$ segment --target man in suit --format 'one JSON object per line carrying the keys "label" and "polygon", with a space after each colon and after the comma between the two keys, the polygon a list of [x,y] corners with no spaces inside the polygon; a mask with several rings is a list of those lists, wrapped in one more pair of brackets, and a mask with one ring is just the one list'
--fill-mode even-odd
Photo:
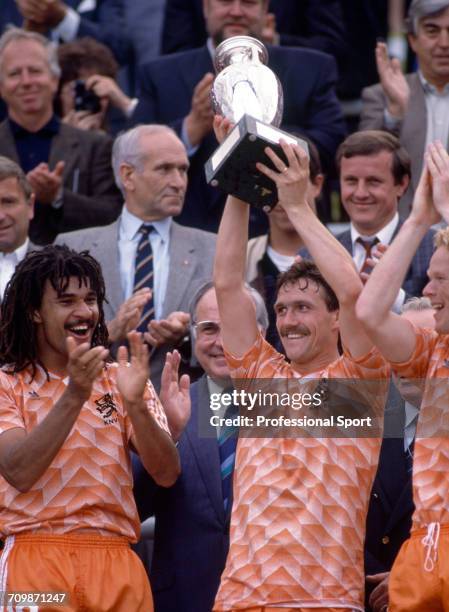
{"label": "man in suit", "polygon": [[11,24],[47,35],[56,41],[68,42],[81,37],[89,36],[110,47],[119,62],[123,64],[129,62],[129,41],[124,24],[124,11],[123,0],[68,0],[64,3],[60,0],[2,0],[2,14],[0,18],[0,32],[4,30],[7,25]]}
{"label": "man in suit", "polygon": [[[210,420],[214,414],[223,416],[226,408],[223,404],[215,413],[211,409],[211,400],[220,402],[223,392],[232,385],[222,346],[219,314],[213,282],[201,280],[198,284],[190,306],[190,313],[193,324],[194,355],[206,373],[191,388],[192,412],[187,424],[177,425],[181,417],[168,411],[167,416],[173,437],[179,440],[178,447],[183,472],[175,485],[167,489],[155,487],[140,464],[135,463],[134,475],[135,479],[134,492],[141,519],[153,513],[156,517],[154,551],[150,573],[156,612],[210,612],[213,604],[226,559],[229,545],[229,526],[232,502],[225,504],[221,472],[220,431]],[[252,290],[259,327],[264,331],[268,324],[267,312],[262,297]]]}
{"label": "man in suit", "polygon": [[21,168],[10,159],[0,156],[0,301],[2,300],[5,289],[14,272],[15,268],[25,257],[28,252],[39,248],[30,241],[28,236],[30,223],[34,213],[34,196],[31,186]]}
{"label": "man in suit", "polygon": [[412,162],[412,176],[411,187],[401,202],[401,214],[405,215],[409,212],[414,192],[422,169],[424,153],[428,144],[439,139],[445,146],[449,146],[449,123],[447,109],[449,102],[449,40],[447,34],[449,26],[449,0],[413,0],[408,13],[407,23],[409,44],[417,56],[419,69],[417,73],[403,75],[398,60],[388,58],[386,45],[379,42],[376,48],[376,57],[380,83],[367,88],[363,92],[363,106],[360,123],[360,129],[382,129],[387,130],[399,136],[401,143],[409,152]]}
{"label": "man in suit", "polygon": [[[403,223],[398,214],[398,201],[408,188],[410,177],[410,158],[407,152],[396,137],[384,131],[371,130],[353,133],[341,144],[337,153],[337,164],[340,175],[341,198],[344,207],[350,218],[351,226],[349,230],[336,237],[352,255],[356,266],[365,281],[372,268],[371,251],[383,252],[398,232]],[[421,296],[423,288],[427,283],[427,270],[433,250],[433,231],[428,231],[425,236],[411,264],[395,305],[395,310],[399,311],[406,296]]]}
{"label": "man in suit", "polygon": [[[204,14],[210,39],[204,47],[161,58],[142,67],[140,80],[141,88],[140,101],[132,117],[132,122],[158,122],[172,125],[186,145],[190,159],[189,184],[185,207],[179,221],[188,225],[216,231],[224,205],[224,194],[206,184],[203,165],[218,146],[212,130],[213,113],[210,101],[210,92],[213,80],[213,61],[214,49],[222,40],[235,35],[250,35],[261,38],[268,8],[267,0],[258,0],[252,3],[229,2],[224,4],[216,0],[204,0]],[[322,53],[304,49],[285,48],[272,46],[269,50],[269,66],[280,79],[284,93],[283,129],[292,132],[301,132],[312,139],[318,147],[324,166],[329,165],[337,146],[344,134],[344,125],[339,105],[335,94],[336,68],[334,59]],[[267,222],[263,219],[264,229]]]}
{"label": "man in suit", "polygon": [[[340,2],[336,0],[326,0],[318,3],[311,0],[297,0],[293,2],[286,0],[270,0],[268,18],[263,34],[264,42],[286,46],[298,46],[310,48],[332,54],[337,58],[342,56],[345,51],[345,32]],[[162,53],[165,54],[199,47],[206,42],[207,34],[203,11],[203,0],[166,0],[161,46]]]}
{"label": "man in suit", "polygon": [[59,70],[53,46],[41,35],[14,28],[6,32],[0,39],[0,93],[7,104],[8,118],[0,124],[0,154],[17,162],[25,172],[36,197],[35,215],[30,228],[30,237],[38,244],[49,243],[61,231],[108,223],[116,218],[120,209],[120,195],[115,187],[110,160],[111,140],[99,132],[87,132],[61,123],[53,112],[53,100],[58,84]]}
{"label": "man in suit", "polygon": [[[117,342],[124,340],[128,331],[136,326],[144,332],[146,341],[153,347],[150,360],[152,382],[158,389],[166,352],[178,344],[186,335],[189,324],[188,307],[193,279],[211,275],[216,238],[212,234],[179,225],[172,220],[182,210],[187,183],[188,160],[184,146],[173,131],[166,126],[152,125],[136,127],[119,136],[113,146],[113,164],[116,181],[124,196],[125,204],[121,215],[117,221],[104,228],[93,228],[59,236],[57,241],[79,251],[86,249],[102,264],[108,302],[104,307],[111,338]],[[151,280],[143,285],[135,282],[142,228],[146,224],[150,225],[148,239],[150,243],[152,263]],[[152,303],[154,313],[145,312],[145,305]],[[145,314],[149,322],[146,326],[141,319]]]}

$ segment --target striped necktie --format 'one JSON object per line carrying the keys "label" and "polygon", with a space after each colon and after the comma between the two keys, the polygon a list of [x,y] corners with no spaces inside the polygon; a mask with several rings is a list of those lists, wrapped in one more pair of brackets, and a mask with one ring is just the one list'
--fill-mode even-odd
{"label": "striped necktie", "polygon": [[[137,248],[135,263],[134,292],[142,288],[149,287],[153,293],[153,253],[150,242],[149,235],[154,229],[152,225],[146,225],[142,224],[138,231],[141,235]],[[142,333],[146,332],[148,324],[154,317],[154,300],[152,295],[151,299],[145,304],[140,321],[136,329]]]}
{"label": "striped necktie", "polygon": [[367,262],[368,259],[371,258],[372,252],[373,247],[381,241],[376,237],[371,240],[365,240],[358,236],[357,241],[363,246],[365,250],[365,257],[361,268],[359,273],[364,273],[371,274],[372,268]]}
{"label": "striped necktie", "polygon": [[[232,489],[232,483],[238,435],[238,429],[235,425],[224,426],[221,428],[218,440],[220,461],[222,484],[223,501],[225,512],[230,501]],[[232,405],[226,408],[224,418],[233,418],[238,415],[238,406]]]}

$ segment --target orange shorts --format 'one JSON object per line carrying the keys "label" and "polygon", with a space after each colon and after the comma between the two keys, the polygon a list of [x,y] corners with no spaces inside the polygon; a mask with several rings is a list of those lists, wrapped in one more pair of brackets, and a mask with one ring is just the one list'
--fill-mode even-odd
{"label": "orange shorts", "polygon": [[[7,537],[0,561],[0,590],[6,599],[3,603],[26,610],[34,610],[28,599],[19,604],[21,596],[30,594],[38,598],[34,604],[40,611],[67,612],[105,612],[153,612],[153,604],[150,586],[144,567],[135,553],[130,548],[126,538],[85,535],[43,535],[25,534]],[[57,601],[54,594],[65,594],[63,604]]]}
{"label": "orange shorts", "polygon": [[[435,529],[430,533],[425,529],[412,532],[411,537],[402,545],[391,571],[389,582],[389,612],[442,612],[449,611],[449,524]],[[423,543],[423,538],[430,535],[427,539]]]}

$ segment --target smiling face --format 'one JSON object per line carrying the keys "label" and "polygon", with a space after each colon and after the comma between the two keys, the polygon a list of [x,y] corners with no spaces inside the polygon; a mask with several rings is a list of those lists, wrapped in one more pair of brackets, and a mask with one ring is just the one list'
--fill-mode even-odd
{"label": "smiling face", "polygon": [[8,107],[8,112],[11,118],[20,124],[34,119],[37,125],[49,120],[53,112],[53,99],[57,89],[58,79],[52,73],[49,66],[47,49],[37,41],[20,39],[11,41],[4,50],[1,57],[0,72],[0,93]]}
{"label": "smiling face", "polygon": [[408,185],[408,178],[404,177],[401,183],[395,184],[392,168],[392,153],[388,151],[383,151],[372,155],[358,155],[348,158],[342,157],[341,161],[340,176],[341,196],[344,207],[357,231],[363,235],[372,235],[379,231],[391,221],[397,211],[398,201],[405,191]]}
{"label": "smiling face", "polygon": [[16,177],[10,177],[0,181],[0,252],[5,253],[11,253],[24,243],[28,235],[29,225],[34,213],[34,195],[28,201]]}
{"label": "smiling face", "polygon": [[225,359],[224,354],[220,329],[220,320],[215,290],[211,289],[202,296],[197,305],[195,316],[195,320],[197,325],[194,352],[197,359],[201,366],[209,377],[218,380],[228,379],[230,375],[228,366]]}
{"label": "smiling face", "polygon": [[38,354],[40,361],[51,371],[63,371],[67,364],[68,356],[66,342],[68,337],[72,337],[78,345],[84,343],[91,343],[93,334],[99,320],[99,308],[96,294],[90,287],[89,281],[80,283],[79,279],[75,277],[70,277],[68,285],[62,293],[58,294],[47,279],[45,286],[40,307],[34,314],[34,321],[37,327],[36,334],[38,346]]}
{"label": "smiling face", "polygon": [[418,58],[420,68],[426,80],[437,87],[442,87],[449,82],[449,7],[442,12],[422,18],[418,21],[417,33],[409,35],[409,41],[412,48]]}
{"label": "smiling face", "polygon": [[203,0],[203,10],[206,23],[206,27],[209,34],[216,46],[229,37],[243,35],[261,38],[267,12],[267,0]]}
{"label": "smiling face", "polygon": [[312,280],[301,278],[294,282],[282,285],[279,289],[276,302],[274,306],[276,315],[276,326],[287,356],[302,371],[312,371],[319,369],[333,360],[337,354],[338,331],[338,311],[328,311],[324,295],[324,289]]}
{"label": "smiling face", "polygon": [[449,333],[449,249],[444,246],[440,246],[435,251],[430,261],[428,272],[429,281],[423,291],[423,295],[429,298],[435,311],[434,317],[435,319],[435,329],[438,333],[445,334]]}
{"label": "smiling face", "polygon": [[174,133],[167,131],[154,134],[141,134],[139,142],[139,147],[143,160],[141,168],[123,164],[121,168],[121,175],[126,194],[126,204],[130,212],[145,221],[152,221],[172,216],[179,215],[182,209],[187,186],[187,174],[189,163],[184,146]]}

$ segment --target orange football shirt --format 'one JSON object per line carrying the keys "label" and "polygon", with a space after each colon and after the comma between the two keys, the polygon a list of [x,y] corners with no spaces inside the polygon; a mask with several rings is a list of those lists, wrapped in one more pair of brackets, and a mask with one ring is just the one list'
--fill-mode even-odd
{"label": "orange football shirt", "polygon": [[413,472],[413,495],[415,506],[413,518],[412,531],[428,527],[432,523],[449,524],[449,486],[448,482],[449,456],[449,335],[439,335],[434,330],[415,328],[416,344],[413,354],[407,362],[391,364],[393,369],[402,377],[409,379],[416,379],[418,385],[425,386],[418,421],[414,449]]}
{"label": "orange football shirt", "polygon": [[[219,612],[263,606],[273,606],[293,608],[312,607],[340,607],[363,611],[364,585],[364,540],[365,522],[371,488],[376,471],[381,442],[381,438],[268,438],[240,438],[238,442],[234,476],[234,498],[231,522],[229,554],[213,610]],[[377,394],[373,414],[382,416],[389,379],[389,368],[379,353],[374,349],[363,358],[354,360],[346,353],[323,370],[303,377],[310,379],[326,378],[380,380],[381,393]],[[240,359],[226,355],[234,379],[302,378],[284,358],[260,336],[248,353]]]}
{"label": "orange football shirt", "polygon": [[[94,532],[98,535],[121,535],[134,542],[139,538],[140,523],[134,499],[129,442],[133,443],[133,428],[124,408],[117,386],[117,364],[108,364],[96,380],[89,400],[85,402],[71,431],[49,467],[28,492],[21,493],[0,476],[0,531],[2,538],[23,532],[60,534],[78,532]],[[14,375],[0,371],[0,434],[10,429],[19,427],[29,432],[45,418],[66,389],[68,378],[62,378],[50,373],[50,380],[39,366],[34,380],[30,382],[30,372],[26,370]],[[148,383],[145,399],[150,413],[162,429],[169,431],[165,414],[152,385]]]}

